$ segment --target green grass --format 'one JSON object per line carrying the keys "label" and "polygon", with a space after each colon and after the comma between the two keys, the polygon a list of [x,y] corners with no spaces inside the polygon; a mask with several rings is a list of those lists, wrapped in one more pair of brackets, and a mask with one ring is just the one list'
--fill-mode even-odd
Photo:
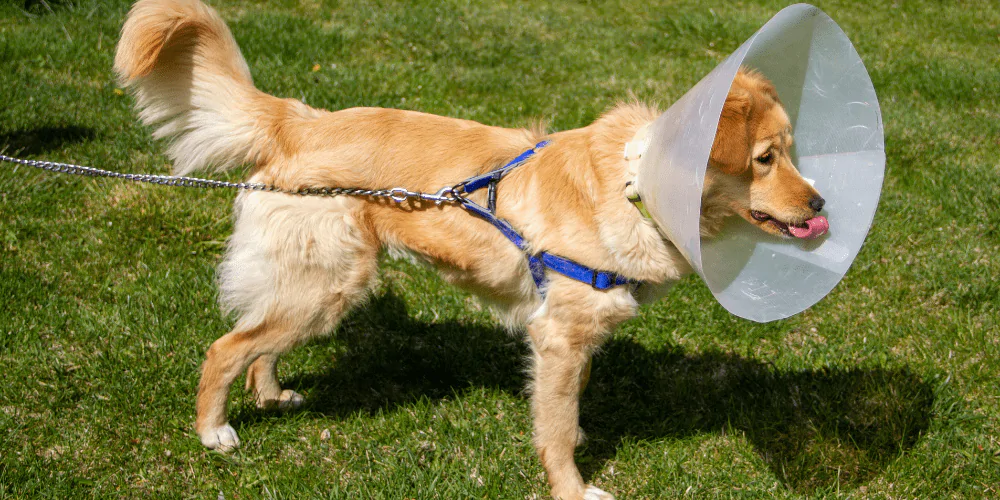
{"label": "green grass", "polygon": [[[242,389],[234,389],[231,416],[245,446],[228,455],[203,450],[192,430],[193,398],[204,350],[231,325],[215,308],[214,270],[229,234],[232,193],[181,190],[61,176],[3,164],[0,178],[0,497],[159,496],[209,498],[534,498],[548,493],[531,445],[522,340],[501,330],[473,299],[410,264],[386,261],[374,300],[350,316],[332,337],[290,353],[279,368],[282,381],[308,398],[304,410],[285,415],[257,411]],[[596,359],[591,383],[582,403],[582,423],[591,440],[577,453],[585,478],[625,498],[698,497],[988,498],[1000,495],[1000,230],[1000,9],[989,2],[886,2],[819,4],[848,32],[872,75],[884,113],[888,163],[882,199],[869,239],[843,282],[814,308],[787,320],[761,325],[730,317],[696,278],[687,279],[667,297],[621,327]],[[779,3],[619,2],[233,2],[222,7],[261,89],[330,109],[366,105],[399,107],[517,127],[545,117],[555,130],[583,126],[630,92],[642,99],[672,103],[784,5]],[[0,7],[0,150],[17,155],[137,172],[166,173],[168,160],[135,116],[110,69],[126,2],[21,0]]]}

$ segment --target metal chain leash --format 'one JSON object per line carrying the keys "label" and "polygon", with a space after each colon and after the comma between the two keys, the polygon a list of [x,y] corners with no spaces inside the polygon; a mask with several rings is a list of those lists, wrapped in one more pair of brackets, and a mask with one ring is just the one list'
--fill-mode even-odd
{"label": "metal chain leash", "polygon": [[36,168],[52,172],[93,177],[103,177],[121,179],[137,182],[179,187],[202,188],[220,188],[240,190],[270,192],[301,196],[318,196],[322,197],[343,196],[386,198],[398,203],[409,200],[433,202],[437,205],[460,202],[461,198],[462,184],[443,188],[433,194],[414,191],[399,187],[375,190],[356,188],[324,187],[313,187],[291,190],[264,183],[232,182],[190,177],[147,174],[134,174],[117,172],[78,165],[16,158],[0,154],[0,162],[7,162]]}

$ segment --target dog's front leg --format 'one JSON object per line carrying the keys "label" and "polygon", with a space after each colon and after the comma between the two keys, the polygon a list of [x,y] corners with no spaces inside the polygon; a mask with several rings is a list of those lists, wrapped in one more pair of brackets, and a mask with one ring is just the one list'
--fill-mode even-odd
{"label": "dog's front leg", "polygon": [[547,474],[553,497],[564,500],[585,500],[612,499],[611,495],[593,486],[585,485],[574,460],[574,450],[578,443],[579,433],[579,398],[589,372],[591,354],[603,337],[603,332],[594,330],[600,322],[581,320],[562,321],[547,314],[532,321],[528,326],[533,352],[533,371],[532,404],[535,446]]}

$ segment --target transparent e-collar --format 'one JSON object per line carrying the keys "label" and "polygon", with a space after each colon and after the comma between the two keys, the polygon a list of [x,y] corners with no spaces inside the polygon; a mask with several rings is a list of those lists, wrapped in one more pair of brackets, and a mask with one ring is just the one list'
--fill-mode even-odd
{"label": "transparent e-collar", "polygon": [[[882,116],[870,77],[849,39],[831,18],[812,5],[799,4],[784,8],[747,41],[654,122],[648,147],[638,167],[637,187],[645,206],[660,229],[682,252],[719,301],[732,314],[758,322],[767,322],[800,313],[827,295],[844,276],[861,247],[871,225],[880,195],[885,163]],[[830,221],[829,234],[814,240],[787,240],[769,235],[734,216],[719,236],[702,241],[699,226],[703,180],[724,100],[741,65],[756,69],[773,82],[792,122],[795,142],[791,157],[803,176],[811,181],[827,202],[822,214]]]}

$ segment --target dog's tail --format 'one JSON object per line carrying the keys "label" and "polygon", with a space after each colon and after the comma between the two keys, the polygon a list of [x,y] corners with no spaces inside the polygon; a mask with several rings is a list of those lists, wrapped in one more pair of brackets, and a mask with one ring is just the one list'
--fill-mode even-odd
{"label": "dog's tail", "polygon": [[257,152],[267,139],[267,130],[261,123],[261,117],[275,106],[283,106],[283,101],[258,91],[253,84],[249,69],[228,27],[215,11],[198,0],[141,0],[134,5],[124,25],[115,60],[115,69],[123,85],[133,87],[140,117],[145,124],[157,126],[154,137],[173,139],[167,152],[174,161],[174,174],[183,175],[195,170],[210,167],[221,170],[257,160]]}

